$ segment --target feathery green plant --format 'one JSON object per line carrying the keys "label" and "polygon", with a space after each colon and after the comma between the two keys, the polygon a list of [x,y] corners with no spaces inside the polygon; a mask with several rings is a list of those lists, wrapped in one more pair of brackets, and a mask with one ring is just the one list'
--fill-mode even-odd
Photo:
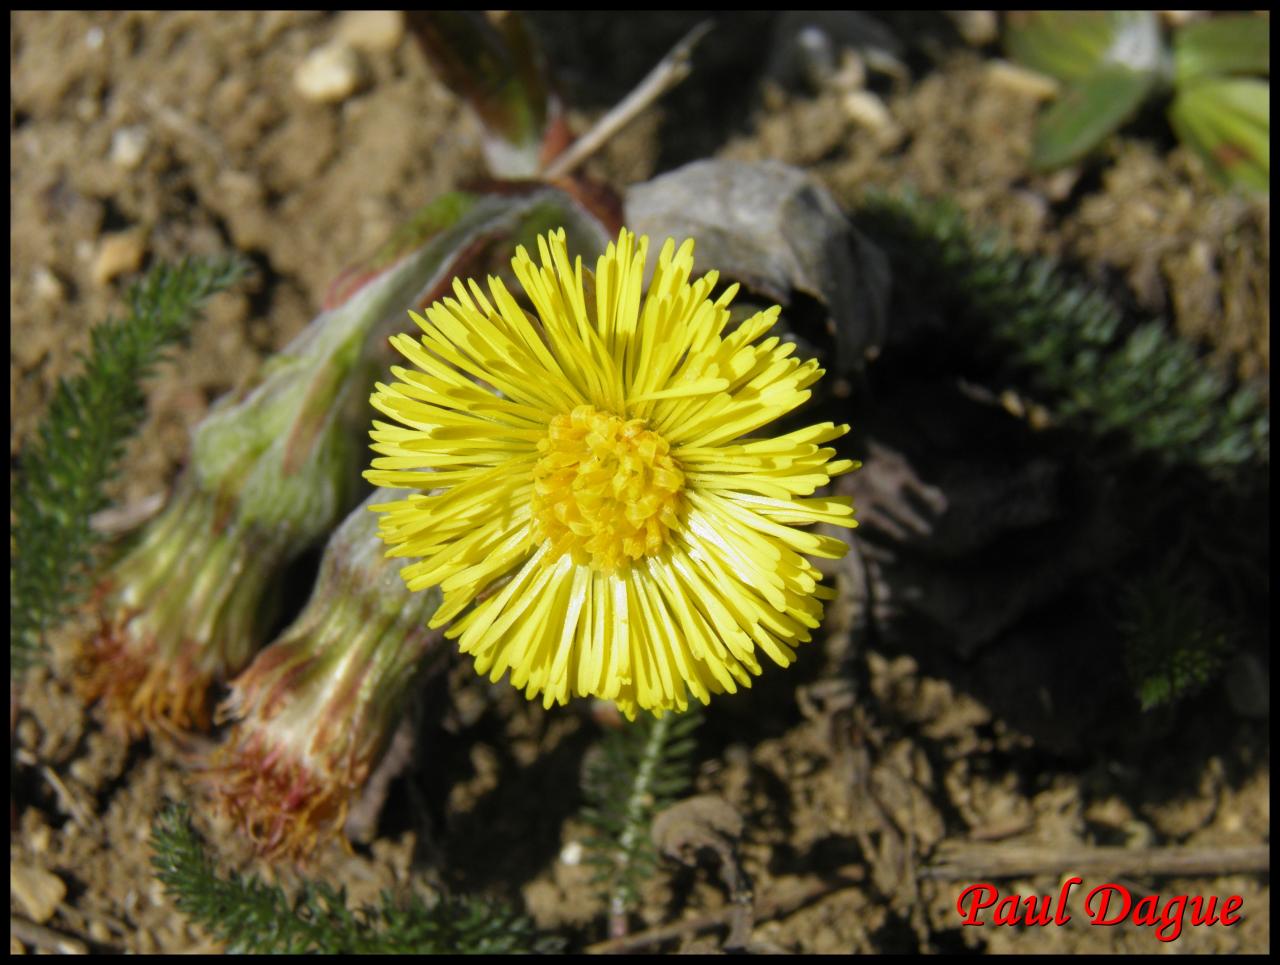
{"label": "feathery green plant", "polygon": [[1177,579],[1169,571],[1156,571],[1135,579],[1122,590],[1121,599],[1123,610],[1119,628],[1125,640],[1126,669],[1144,711],[1172,703],[1199,690],[1215,677],[1232,648],[1223,617],[1213,609],[1202,589],[1203,584],[1187,577]]}
{"label": "feathery green plant", "polygon": [[1153,453],[1167,465],[1195,465],[1219,479],[1246,463],[1266,464],[1269,460],[1269,410],[1257,387],[1247,384],[1233,388],[1223,376],[1201,362],[1192,346],[1152,320],[1127,329],[1118,309],[1101,293],[1066,281],[1052,262],[1017,254],[992,234],[972,230],[953,203],[926,200],[911,192],[894,197],[879,193],[869,196],[857,219],[889,252],[899,291],[924,290],[934,299],[952,306],[996,336],[1028,374],[1033,388],[1059,419],[1083,425],[1100,434],[1122,430],[1136,450]]}
{"label": "feathery green plant", "polygon": [[608,734],[598,745],[597,756],[584,768],[583,789],[587,802],[580,816],[594,829],[586,841],[587,862],[597,867],[593,882],[600,885],[608,903],[611,930],[624,929],[627,914],[636,906],[640,888],[656,867],[657,855],[650,831],[654,815],[680,797],[689,788],[691,756],[695,745],[692,734],[703,718],[697,705],[682,713],[654,717],[647,715]]}
{"label": "feathery green plant", "polygon": [[61,381],[35,437],[23,450],[12,501],[14,518],[11,536],[11,675],[23,670],[38,657],[44,634],[58,622],[83,593],[97,540],[89,525],[90,516],[107,505],[103,487],[115,475],[127,438],[137,430],[145,415],[145,395],[141,384],[170,346],[187,341],[197,311],[213,295],[236,283],[246,272],[246,263],[233,257],[210,260],[184,260],[175,266],[159,264],[128,292],[129,313],[123,320],[111,319],[93,328],[83,374]]}
{"label": "feathery green plant", "polygon": [[353,912],[347,908],[344,889],[335,889],[322,882],[306,881],[297,900],[291,901],[280,888],[234,872],[226,880],[216,873],[184,805],[169,805],[158,815],[152,827],[153,869],[176,906],[235,953],[419,954],[551,952],[559,949],[556,940],[538,936],[530,920],[500,903],[489,899],[445,897],[429,905],[415,894],[399,905],[390,894],[383,892],[380,905]]}

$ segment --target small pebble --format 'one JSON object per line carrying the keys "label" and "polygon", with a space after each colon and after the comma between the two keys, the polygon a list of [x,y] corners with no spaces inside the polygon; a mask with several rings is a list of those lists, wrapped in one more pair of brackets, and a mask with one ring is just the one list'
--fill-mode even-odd
{"label": "small pebble", "polygon": [[569,841],[562,849],[559,856],[559,861],[564,865],[570,867],[576,866],[581,863],[584,852],[583,845],[577,841]]}
{"label": "small pebble", "polygon": [[52,832],[48,825],[42,822],[26,834],[26,843],[33,854],[43,854],[49,850]]}
{"label": "small pebble", "polygon": [[1044,181],[1044,194],[1050,201],[1059,202],[1067,200],[1074,189],[1082,173],[1082,168],[1078,165],[1069,165],[1047,176]]}
{"label": "small pebble", "polygon": [[830,83],[836,90],[845,91],[857,91],[863,89],[866,84],[866,64],[864,58],[856,51],[851,48],[845,48],[841,54],[839,67],[831,79]]}
{"label": "small pebble", "polygon": [[112,163],[125,170],[134,170],[140,165],[145,155],[149,141],[149,136],[145,127],[137,125],[118,129],[113,133],[109,158]]}
{"label": "small pebble", "polygon": [[1238,715],[1250,719],[1265,720],[1269,715],[1269,672],[1252,652],[1242,651],[1234,656],[1227,664],[1223,678],[1223,683],[1231,709]]}
{"label": "small pebble", "polygon": [[312,51],[297,68],[294,77],[295,88],[307,100],[322,103],[335,103],[344,100],[354,92],[360,80],[360,65],[355,53],[349,46],[335,43],[320,47]]}
{"label": "small pebble", "polygon": [[77,117],[83,122],[88,123],[97,120],[101,112],[101,106],[98,98],[91,96],[85,96],[76,100],[74,109]]}
{"label": "small pebble", "polygon": [[143,928],[136,933],[136,947],[138,952],[142,954],[153,954],[157,952],[159,947],[157,942],[154,936],[150,930]]}
{"label": "small pebble", "polygon": [[959,34],[967,43],[974,46],[983,46],[995,42],[999,35],[999,24],[996,11],[988,10],[969,10],[965,11],[952,11],[948,13]]}
{"label": "small pebble", "polygon": [[404,14],[400,11],[358,10],[342,13],[336,32],[336,40],[354,49],[374,53],[385,53],[395,49],[399,44],[405,32]]}
{"label": "small pebble", "polygon": [[48,922],[66,895],[66,886],[58,876],[42,868],[11,864],[10,875],[11,895],[19,904],[30,919],[37,923]]}
{"label": "small pebble", "polygon": [[91,270],[91,276],[96,285],[104,285],[117,276],[135,271],[140,267],[146,250],[145,239],[142,230],[135,228],[120,232],[104,235],[100,240]]}
{"label": "small pebble", "polygon": [[33,290],[39,300],[56,303],[62,301],[65,295],[65,288],[54,272],[44,266],[40,266],[33,272]]}
{"label": "small pebble", "polygon": [[1060,89],[1060,85],[1055,79],[1006,61],[995,59],[986,64],[987,81],[1007,91],[1025,96],[1035,100],[1046,100],[1055,97]]}
{"label": "small pebble", "polygon": [[903,135],[901,129],[881,98],[869,91],[860,90],[847,93],[842,99],[842,105],[848,117],[861,127],[869,130],[878,142],[885,145],[891,145]]}
{"label": "small pebble", "polygon": [[1186,10],[1162,10],[1157,12],[1161,19],[1167,27],[1174,29],[1184,26],[1207,15],[1206,11]]}

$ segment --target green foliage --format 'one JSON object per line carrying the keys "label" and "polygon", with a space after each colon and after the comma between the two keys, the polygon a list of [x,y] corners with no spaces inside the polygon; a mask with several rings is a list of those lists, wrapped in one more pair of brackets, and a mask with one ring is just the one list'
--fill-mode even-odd
{"label": "green foliage", "polygon": [[1231,648],[1223,619],[1210,604],[1200,584],[1189,578],[1175,579],[1169,572],[1157,572],[1133,581],[1122,590],[1123,615],[1119,627],[1125,642],[1126,669],[1144,711],[1172,703],[1197,691],[1215,677]]}
{"label": "green foliage", "polygon": [[1203,77],[1187,84],[1180,90],[1169,110],[1169,119],[1180,139],[1199,154],[1209,170],[1221,180],[1232,181],[1259,192],[1269,192],[1269,117],[1270,99],[1269,82],[1251,78]]}
{"label": "green foliage", "polygon": [[1009,54],[1027,67],[1069,83],[1084,80],[1104,64],[1117,62],[1116,48],[1149,51],[1158,41],[1156,17],[1149,11],[1061,11],[1018,11],[1009,13],[1005,41]]}
{"label": "green foliage", "polygon": [[1106,64],[1068,88],[1043,116],[1037,127],[1033,144],[1032,166],[1040,170],[1051,170],[1077,160],[1133,116],[1151,91],[1155,80],[1154,73],[1133,70],[1122,64]]}
{"label": "green foliage", "polygon": [[84,373],[61,381],[35,437],[23,450],[12,503],[14,519],[11,535],[11,674],[28,666],[38,656],[44,633],[57,623],[83,593],[97,541],[89,525],[90,516],[107,505],[103,487],[115,475],[127,438],[135,432],[146,414],[142,383],[169,347],[187,340],[196,312],[212,295],[235,283],[245,272],[245,263],[232,258],[208,261],[186,260],[175,266],[160,265],[152,269],[128,294],[129,314],[122,320],[109,319],[92,330],[90,351],[84,358]]}
{"label": "green foliage", "polygon": [[1177,29],[1170,50],[1160,35],[1155,14],[1149,11],[1034,11],[1009,15],[1005,44],[1011,56],[1028,67],[1059,79],[1066,87],[1060,100],[1039,120],[1033,144],[1032,166],[1044,171],[1081,159],[1131,118],[1150,95],[1173,90],[1168,118],[1179,139],[1201,157],[1211,175],[1224,185],[1239,185],[1261,193],[1269,192],[1269,82],[1259,78],[1269,76],[1269,20],[1245,14],[1199,19]]}
{"label": "green foliage", "polygon": [[959,210],[945,202],[929,202],[910,194],[899,197],[873,195],[859,214],[859,223],[889,251],[898,292],[922,291],[961,316],[979,337],[994,334],[1017,365],[1024,369],[1034,391],[1057,418],[1100,433],[1122,432],[1135,450],[1153,454],[1168,466],[1193,465],[1220,479],[1247,463],[1266,464],[1269,460],[1269,411],[1258,389],[1250,384],[1236,388],[1198,358],[1193,347],[1153,320],[1127,329],[1117,308],[1098,292],[1069,283],[1050,262],[1017,254],[991,235],[971,231]]}
{"label": "green foliage", "polygon": [[588,803],[581,815],[594,831],[586,840],[587,861],[597,867],[593,881],[602,888],[613,916],[623,916],[636,906],[639,889],[656,868],[657,856],[650,832],[653,816],[683,795],[690,783],[690,760],[695,744],[691,735],[703,718],[700,708],[694,706],[683,713],[655,717],[647,715],[608,734],[599,744],[596,755],[585,767],[583,789]]}
{"label": "green foliage", "polygon": [[1250,15],[1230,15],[1192,21],[1178,30],[1173,41],[1175,75],[1180,82],[1193,80],[1201,76],[1248,74],[1269,76],[1269,22]]}
{"label": "green foliage", "polygon": [[348,910],[343,889],[335,890],[324,883],[307,881],[296,900],[291,901],[280,888],[233,872],[226,880],[218,876],[182,805],[171,805],[159,814],[152,828],[153,868],[175,905],[235,953],[420,954],[493,954],[557,951],[552,941],[537,936],[529,919],[496,902],[483,899],[447,897],[428,905],[415,894],[399,905],[385,892],[379,906]]}

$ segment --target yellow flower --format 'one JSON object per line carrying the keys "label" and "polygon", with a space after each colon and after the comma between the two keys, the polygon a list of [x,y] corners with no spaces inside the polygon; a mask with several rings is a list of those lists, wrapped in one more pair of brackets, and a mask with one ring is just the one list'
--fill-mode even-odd
{"label": "yellow flower", "polygon": [[771,438],[750,435],[805,402],[822,369],[790,357],[795,345],[764,335],[778,319],[776,305],[726,332],[735,285],[712,302],[716,271],[691,282],[693,243],[665,242],[646,298],[641,291],[649,239],[624,230],[590,272],[568,256],[563,229],[538,239],[540,266],[520,246],[511,264],[534,313],[526,313],[498,278],[488,279],[488,298],[473,280],[413,318],[424,335],[391,340],[416,369],[392,368],[397,383],[377,385],[372,404],[397,424],[374,421],[371,483],[424,490],[405,500],[374,506],[391,556],[420,558],[401,571],[411,590],[440,585],[444,601],[433,618],[494,682],[510,669],[512,684],[549,705],[587,694],[615,701],[630,718],[638,707],[659,713],[750,684],[762,653],[782,667],[792,663],[795,644],[808,641],[832,592],[806,555],[838,559],[848,548],[840,539],[796,528],[816,521],[854,527],[853,508],[845,498],[803,498],[857,464],[823,447],[849,428],[827,422]]}

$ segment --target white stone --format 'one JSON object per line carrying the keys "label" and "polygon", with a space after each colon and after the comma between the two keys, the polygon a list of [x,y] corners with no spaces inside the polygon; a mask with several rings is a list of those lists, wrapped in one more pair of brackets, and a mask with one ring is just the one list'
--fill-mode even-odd
{"label": "white stone", "polygon": [[1028,97],[1035,100],[1047,100],[1057,96],[1061,85],[1053,78],[1003,60],[996,59],[988,62],[986,68],[987,78],[989,82],[1008,91]]}
{"label": "white stone", "polygon": [[395,49],[403,38],[405,31],[404,13],[400,11],[359,10],[343,12],[336,31],[336,40],[355,49],[372,53],[385,53]]}
{"label": "white stone", "polygon": [[58,876],[42,868],[11,864],[10,875],[11,894],[32,921],[41,924],[51,919],[66,894],[66,886]]}
{"label": "white stone", "polygon": [[964,11],[952,11],[948,14],[959,33],[966,42],[974,46],[984,46],[995,42],[999,37],[999,23],[996,11],[988,10],[968,10]]}
{"label": "white stone", "polygon": [[143,232],[137,228],[105,235],[100,240],[91,270],[91,276],[97,285],[104,285],[117,276],[135,271],[141,266],[146,247]]}
{"label": "white stone", "polygon": [[583,845],[577,841],[569,841],[562,849],[559,856],[560,861],[564,866],[573,867],[579,865],[583,859],[584,853]]}
{"label": "white stone", "polygon": [[54,303],[62,301],[65,295],[64,287],[55,273],[45,266],[40,266],[35,269],[33,276],[33,286],[35,294],[40,300]]}
{"label": "white stone", "polygon": [[119,128],[113,133],[109,156],[112,163],[126,170],[134,170],[140,165],[145,155],[149,142],[149,136],[145,127],[140,125]]}
{"label": "white stone", "polygon": [[304,59],[295,72],[294,79],[295,88],[305,99],[322,103],[335,103],[344,100],[354,92],[360,80],[360,66],[358,58],[352,49],[344,44],[333,43],[315,49]]}
{"label": "white stone", "polygon": [[861,90],[847,92],[842,99],[842,105],[847,115],[855,124],[869,131],[878,143],[889,146],[901,139],[902,131],[882,99],[870,91]]}

